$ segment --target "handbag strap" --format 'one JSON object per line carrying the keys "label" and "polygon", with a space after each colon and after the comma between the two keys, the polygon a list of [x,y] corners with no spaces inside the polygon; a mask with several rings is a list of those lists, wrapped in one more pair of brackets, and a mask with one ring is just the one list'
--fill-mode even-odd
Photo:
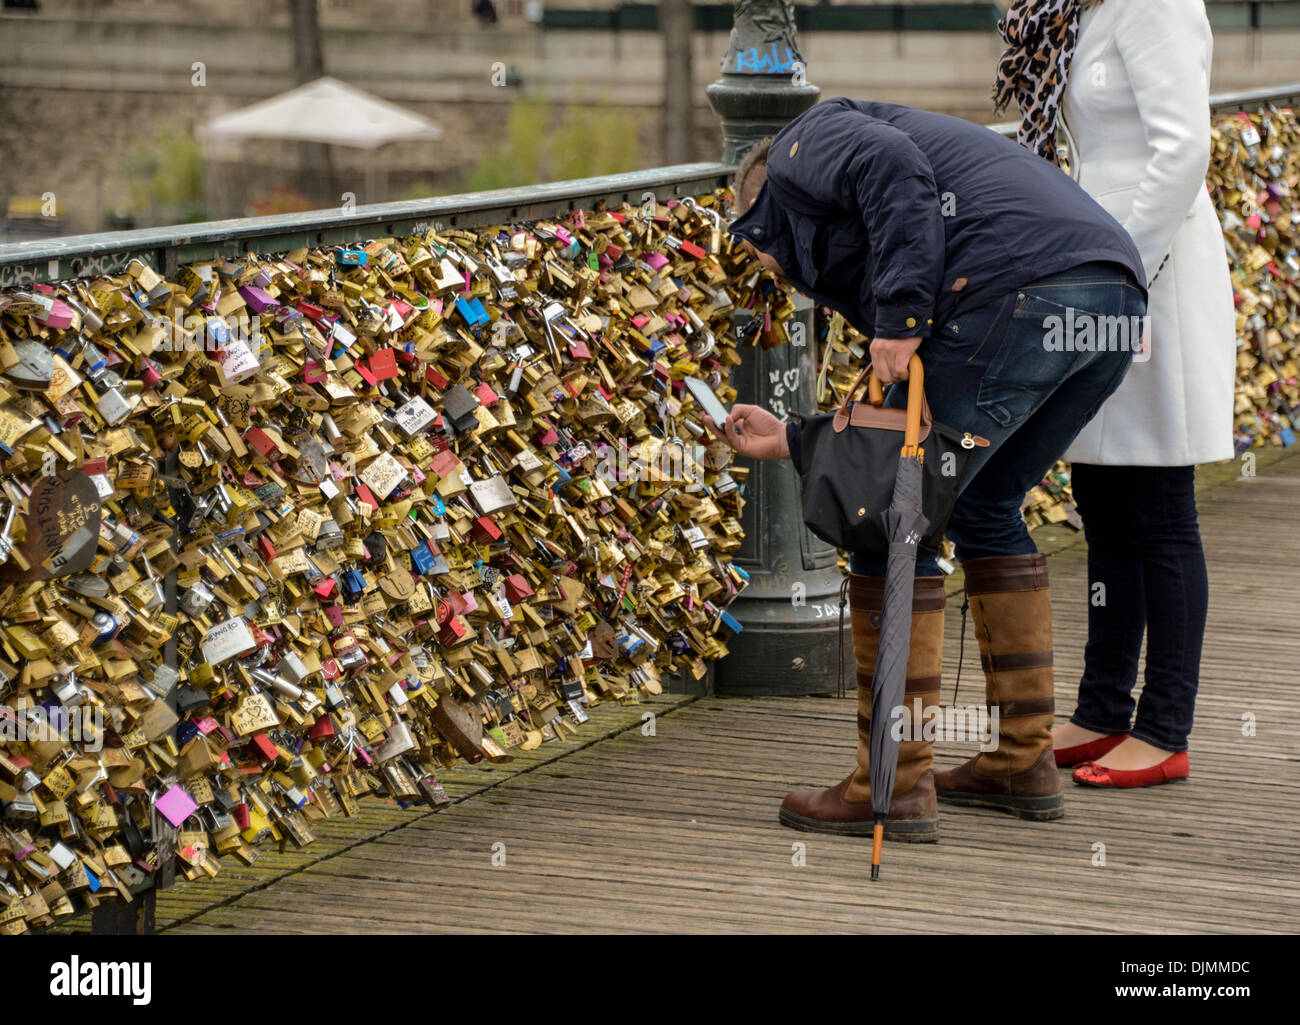
{"label": "handbag strap", "polygon": [[[920,435],[922,427],[929,427],[934,421],[924,390],[924,370],[919,356],[913,353],[909,360],[908,399],[905,419],[903,455],[920,455]],[[868,400],[871,405],[879,407],[883,404],[883,389],[878,378],[874,373],[872,364],[868,363],[848,389],[834,417],[834,429],[839,433],[849,424],[849,405],[865,379],[867,383]]]}

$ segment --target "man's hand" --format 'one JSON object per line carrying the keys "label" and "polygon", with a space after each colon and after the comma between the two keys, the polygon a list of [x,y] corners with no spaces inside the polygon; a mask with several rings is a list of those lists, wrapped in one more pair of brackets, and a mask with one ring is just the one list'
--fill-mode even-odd
{"label": "man's hand", "polygon": [[738,404],[732,408],[721,430],[707,414],[703,421],[712,433],[724,441],[740,455],[760,460],[773,460],[789,458],[790,454],[786,438],[786,425],[772,413],[758,406]]}
{"label": "man's hand", "polygon": [[908,363],[923,340],[919,337],[900,339],[874,338],[869,347],[874,372],[882,384],[888,384],[909,379]]}

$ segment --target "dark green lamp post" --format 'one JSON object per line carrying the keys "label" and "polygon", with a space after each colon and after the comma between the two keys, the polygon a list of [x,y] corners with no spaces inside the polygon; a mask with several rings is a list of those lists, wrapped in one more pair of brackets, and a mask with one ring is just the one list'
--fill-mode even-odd
{"label": "dark green lamp post", "polygon": [[[730,644],[731,654],[715,666],[714,686],[718,693],[755,695],[828,693],[836,690],[836,629],[839,580],[834,551],[808,533],[803,525],[799,481],[790,462],[759,462],[751,468],[743,520],[745,540],[735,559],[751,576],[751,585],[729,609],[745,628]],[[738,0],[721,78],[707,88],[709,99],[722,124],[724,162],[735,163],[761,138],[775,134],[789,121],[815,103],[821,90],[807,82],[790,0]],[[746,348],[732,378],[742,402],[764,406],[778,413],[815,412],[816,347],[811,304],[798,296],[799,311],[790,327],[791,343],[774,349]]]}

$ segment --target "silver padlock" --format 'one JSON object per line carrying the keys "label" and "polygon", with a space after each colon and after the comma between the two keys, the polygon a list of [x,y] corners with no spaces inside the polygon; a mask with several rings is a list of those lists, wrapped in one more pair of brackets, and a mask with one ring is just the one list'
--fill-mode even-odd
{"label": "silver padlock", "polygon": [[345,541],[345,535],[335,520],[331,518],[323,521],[318,529],[316,541],[316,549],[324,551],[335,549],[342,546]]}
{"label": "silver padlock", "polygon": [[301,688],[274,673],[262,668],[254,668],[249,672],[255,679],[270,686],[279,693],[292,700],[296,700],[302,696],[303,692]]}
{"label": "silver padlock", "polygon": [[276,669],[279,675],[295,685],[301,685],[309,674],[307,669],[301,658],[294,652],[290,651],[285,653],[278,662]]}
{"label": "silver padlock", "polygon": [[69,708],[75,707],[83,703],[84,697],[79,688],[75,671],[70,671],[65,675],[54,680],[51,684],[51,689],[62,705]]}
{"label": "silver padlock", "polygon": [[171,692],[179,681],[179,673],[177,669],[168,665],[157,665],[154,669],[153,677],[147,681],[147,686],[161,699],[165,699]]}
{"label": "silver padlock", "polygon": [[190,617],[197,617],[203,614],[215,599],[215,594],[201,581],[188,588],[181,596],[178,603],[180,610]]}
{"label": "silver padlock", "polygon": [[206,634],[201,644],[203,659],[215,666],[234,657],[246,654],[256,647],[256,642],[245,620],[240,615],[214,625]]}
{"label": "silver padlock", "polygon": [[110,387],[100,395],[96,402],[96,410],[108,425],[115,425],[123,421],[132,411],[132,405],[117,387]]}

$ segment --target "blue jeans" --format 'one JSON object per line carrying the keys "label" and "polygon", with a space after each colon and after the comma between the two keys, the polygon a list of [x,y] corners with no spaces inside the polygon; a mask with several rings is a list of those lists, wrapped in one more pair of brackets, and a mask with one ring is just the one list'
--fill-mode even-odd
{"label": "blue jeans", "polygon": [[[924,364],[926,394],[935,419],[957,430],[988,438],[989,446],[972,450],[946,535],[954,544],[958,560],[1036,552],[1020,512],[1026,493],[1040,482],[1079,432],[1120,384],[1141,338],[1140,319],[1136,331],[1125,330],[1121,351],[1103,351],[1096,347],[1098,317],[1141,318],[1146,312],[1146,299],[1127,269],[1113,263],[1093,262],[1053,275],[955,317],[921,343],[918,352]],[[884,562],[852,555],[849,566],[853,573],[884,576]],[[895,385],[886,390],[885,404],[899,409],[906,405],[906,385]],[[935,554],[920,553],[917,575],[939,575]],[[1115,321],[1103,322],[1105,334],[1117,344],[1121,333]],[[1084,333],[1092,323],[1091,346]]]}
{"label": "blue jeans", "polygon": [[[1104,466],[1076,464],[1072,468],[1072,483],[1088,546],[1088,638],[1077,706],[1071,723],[1110,736],[1126,733],[1169,752],[1185,751],[1192,726],[1208,600],[1208,578],[1199,530],[1194,491],[1194,467]],[[1136,709],[1131,693],[1135,686],[1144,633],[1147,647],[1144,690]],[[1098,602],[1097,584],[1105,585]]]}

